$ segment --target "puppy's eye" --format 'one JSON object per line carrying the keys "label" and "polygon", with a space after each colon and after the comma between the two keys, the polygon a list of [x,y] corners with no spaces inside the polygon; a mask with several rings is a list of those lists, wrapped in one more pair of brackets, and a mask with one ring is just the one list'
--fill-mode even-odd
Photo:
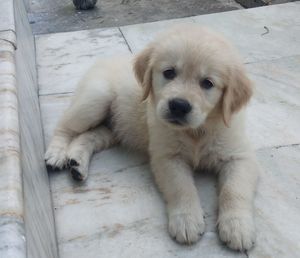
{"label": "puppy's eye", "polygon": [[206,78],[204,79],[200,82],[200,86],[204,89],[208,90],[212,88],[213,86],[214,88],[214,85],[212,81],[210,79]]}
{"label": "puppy's eye", "polygon": [[176,70],[174,68],[170,68],[168,69],[164,71],[163,70],[163,75],[165,79],[170,80],[174,79],[175,78],[177,74],[176,75]]}

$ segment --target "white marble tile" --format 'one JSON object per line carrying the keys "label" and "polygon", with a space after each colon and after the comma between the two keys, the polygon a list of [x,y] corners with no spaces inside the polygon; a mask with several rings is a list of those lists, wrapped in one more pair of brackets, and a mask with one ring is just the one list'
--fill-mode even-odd
{"label": "white marble tile", "polygon": [[116,54],[121,54],[130,53],[127,45],[120,31],[116,27],[111,29],[100,29],[52,34],[49,34],[36,36],[36,49],[39,85],[39,94],[41,95],[66,92],[72,92],[79,80],[87,69],[94,63],[97,58],[109,56]]}
{"label": "white marble tile", "polygon": [[26,254],[25,237],[25,230],[22,218],[15,217],[11,216],[0,216],[0,257],[7,258],[27,258]]}
{"label": "white marble tile", "polygon": [[[300,4],[296,2],[282,5],[277,5],[222,13],[221,15],[213,14],[194,17],[195,22],[212,28],[223,33],[229,40],[231,40],[241,53],[244,58],[245,62],[255,62],[261,60],[267,60],[280,58],[280,57],[296,55],[300,53],[300,19],[299,15],[300,9]],[[270,32],[262,36],[262,34],[268,31],[263,27],[266,26]]]}
{"label": "white marble tile", "polygon": [[[244,58],[245,62],[253,62],[261,60],[267,60],[274,59],[286,56],[296,55],[300,53],[300,19],[299,15],[300,10],[300,6],[299,2],[282,5],[276,5],[265,7],[244,10],[240,10],[214,14],[202,15],[189,18],[188,21],[192,21],[212,28],[223,33],[239,50]],[[164,22],[141,24],[121,27],[123,34],[134,53],[141,49],[152,39],[155,34],[163,29],[170,27],[170,22]],[[264,26],[268,26],[269,34],[261,35],[266,31]]]}
{"label": "white marble tile", "polygon": [[185,23],[194,23],[194,21],[192,17],[187,17],[189,18],[184,18],[167,20],[140,24],[124,26],[120,27],[120,31],[121,30],[133,53],[135,53],[139,51],[145,47],[157,34],[177,24]]}
{"label": "white marble tile", "polygon": [[0,31],[4,31],[8,30],[15,31],[14,12],[14,1],[12,0],[1,0],[0,3]]}
{"label": "white marble tile", "polygon": [[247,132],[256,149],[273,146],[286,145],[300,143],[300,82],[300,55],[298,56],[282,58],[277,60],[250,64],[246,66],[250,77],[254,83],[255,87],[255,93],[248,109],[247,120]]}
{"label": "white marble tile", "polygon": [[298,257],[300,252],[300,232],[299,228],[300,220],[300,176],[299,172],[300,164],[300,145],[294,146],[260,150],[257,155],[263,169],[258,188],[255,202],[256,212],[256,225],[258,233],[256,247],[249,253],[248,257],[253,258],[261,258],[266,257],[279,258],[283,257],[288,258]]}
{"label": "white marble tile", "polygon": [[[66,171],[50,173],[58,237],[59,247],[61,257],[93,257],[97,254],[102,257],[109,253],[110,257],[142,257],[158,257],[172,257],[176,254],[180,257],[196,257],[201,254],[205,257],[247,257],[241,254],[231,252],[221,245],[215,232],[216,211],[215,180],[208,175],[197,175],[196,180],[206,217],[206,233],[199,243],[191,247],[184,247],[173,242],[167,234],[165,209],[161,198],[155,186],[145,158],[135,153],[129,153],[125,150],[120,148],[114,148],[96,155],[92,162],[88,181],[83,185],[74,184]],[[272,148],[260,150],[257,154],[263,170],[258,188],[255,202],[257,231],[257,243],[254,249],[248,253],[248,257],[297,257],[299,250],[300,233],[298,229],[300,208],[299,203],[299,187],[300,179],[298,171],[300,164],[300,148],[298,147]]]}
{"label": "white marble tile", "polygon": [[[84,185],[78,185],[74,183],[66,172],[54,172],[50,174],[58,237],[60,256],[74,258],[83,256],[87,257],[102,256],[118,257],[123,253],[122,257],[142,257],[154,257],[160,254],[160,257],[173,257],[176,252],[181,257],[196,257],[200,253],[208,257],[231,257],[234,253],[221,246],[215,233],[216,213],[215,182],[210,175],[197,175],[196,179],[198,183],[199,193],[202,198],[205,213],[206,229],[207,233],[197,245],[190,247],[183,247],[175,243],[169,236],[167,232],[167,224],[164,204],[155,186],[145,157],[135,153],[130,153],[121,148],[114,148],[95,155],[91,165],[89,179]],[[232,257],[245,257],[243,254],[236,254]]]}

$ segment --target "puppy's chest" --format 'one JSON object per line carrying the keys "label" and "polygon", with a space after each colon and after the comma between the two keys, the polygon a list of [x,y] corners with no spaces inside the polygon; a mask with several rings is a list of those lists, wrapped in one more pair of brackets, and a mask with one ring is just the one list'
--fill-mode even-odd
{"label": "puppy's chest", "polygon": [[224,159],[223,154],[222,148],[216,139],[212,139],[204,137],[201,137],[197,139],[191,137],[187,137],[181,144],[181,148],[182,154],[194,169],[215,169],[220,162]]}

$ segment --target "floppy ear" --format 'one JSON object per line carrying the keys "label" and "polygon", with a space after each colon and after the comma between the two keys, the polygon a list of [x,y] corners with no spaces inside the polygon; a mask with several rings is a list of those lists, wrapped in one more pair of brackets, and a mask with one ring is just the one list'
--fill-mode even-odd
{"label": "floppy ear", "polygon": [[231,73],[228,84],[225,90],[223,97],[222,110],[223,108],[223,119],[226,126],[229,126],[230,121],[232,114],[239,111],[243,106],[247,104],[251,97],[253,92],[252,88],[252,84],[250,80],[246,75],[245,71],[241,68],[236,68]]}
{"label": "floppy ear", "polygon": [[137,56],[135,59],[134,64],[134,72],[136,77],[138,81],[142,86],[144,90],[142,100],[145,100],[148,96],[151,90],[152,82],[152,68],[150,64],[151,56],[153,49],[150,47],[148,47],[139,54]]}

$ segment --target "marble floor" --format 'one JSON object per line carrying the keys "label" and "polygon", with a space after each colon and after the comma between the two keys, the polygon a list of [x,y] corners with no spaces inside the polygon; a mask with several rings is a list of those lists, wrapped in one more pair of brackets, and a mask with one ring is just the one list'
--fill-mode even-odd
{"label": "marble floor", "polygon": [[57,120],[67,106],[74,91],[77,81],[97,58],[123,53],[135,53],[141,49],[160,31],[175,23],[186,22],[203,24],[222,32],[235,44],[242,54],[249,74],[256,86],[255,95],[248,109],[247,129],[263,170],[259,184],[255,203],[257,231],[257,243],[254,249],[246,253],[232,252],[220,243],[216,231],[216,196],[215,179],[212,175],[200,174],[195,176],[205,212],[206,233],[198,243],[192,246],[181,246],[172,241],[168,235],[166,225],[166,216],[163,203],[154,184],[146,158],[137,153],[133,153],[118,147],[96,154],[92,160],[89,177],[86,183],[80,185],[73,182],[66,171],[49,173],[54,208],[60,258],[129,257],[249,257],[265,258],[298,257],[300,252],[300,132],[300,1],[288,4],[200,16],[113,28],[40,35],[36,37],[36,44],[39,86],[39,95],[43,124],[45,143],[48,144]]}

